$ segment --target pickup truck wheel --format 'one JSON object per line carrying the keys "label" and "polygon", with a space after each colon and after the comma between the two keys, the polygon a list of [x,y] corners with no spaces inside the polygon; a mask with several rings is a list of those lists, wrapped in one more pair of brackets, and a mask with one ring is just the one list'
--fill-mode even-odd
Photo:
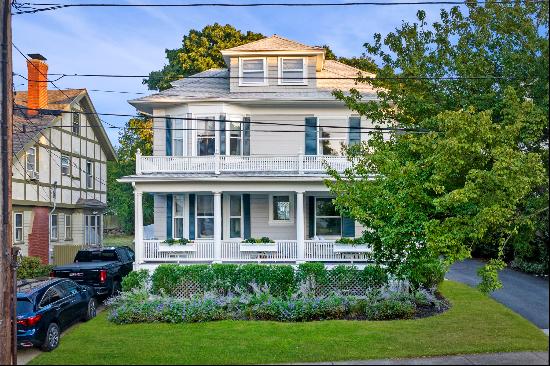
{"label": "pickup truck wheel", "polygon": [[91,298],[88,303],[87,308],[86,314],[83,320],[86,321],[87,321],[95,317],[97,313],[97,304],[95,299],[93,298]]}
{"label": "pickup truck wheel", "polygon": [[41,348],[43,351],[48,352],[58,347],[60,336],[60,330],[58,325],[54,323],[51,323],[48,327],[46,334],[45,340]]}
{"label": "pickup truck wheel", "polygon": [[120,294],[122,290],[122,288],[120,282],[116,281],[114,281],[112,287],[111,296],[115,296]]}

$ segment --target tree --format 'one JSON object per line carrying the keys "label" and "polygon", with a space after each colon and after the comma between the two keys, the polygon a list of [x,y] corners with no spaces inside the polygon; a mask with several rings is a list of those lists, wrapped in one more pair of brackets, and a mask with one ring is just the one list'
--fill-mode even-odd
{"label": "tree", "polygon": [[[145,155],[152,155],[152,143],[153,137],[152,120],[145,118],[132,118],[127,123],[125,127],[119,134],[119,146],[117,150],[118,161],[114,162],[108,162],[108,178],[107,182],[108,188],[107,202],[111,212],[119,218],[122,228],[125,233],[134,233],[134,195],[132,186],[129,184],[116,182],[118,179],[124,176],[135,174],[136,161],[135,156],[138,148]],[[143,200],[144,224],[147,225],[153,222],[153,200],[151,195],[144,195]]]}
{"label": "tree", "polygon": [[376,64],[372,58],[363,53],[360,57],[353,57],[349,58],[336,56],[336,55],[328,45],[323,45],[322,48],[324,48],[326,52],[324,57],[328,60],[335,60],[345,64],[359,69],[365,71],[369,72],[374,73],[376,72],[378,68]]}
{"label": "tree", "polygon": [[213,68],[222,68],[226,66],[220,51],[264,38],[265,37],[261,34],[248,31],[244,33],[229,24],[223,26],[215,22],[214,24],[205,26],[201,31],[193,30],[183,37],[182,47],[177,49],[166,49],[166,56],[168,60],[168,65],[165,65],[162,70],[154,71],[149,74],[149,78],[144,80],[143,83],[148,85],[148,89],[164,90],[171,87],[171,82],[178,79]]}
{"label": "tree", "polygon": [[[510,1],[506,2],[487,2],[484,6],[470,3],[465,14],[458,7],[441,11],[439,21],[427,26],[424,11],[417,12],[418,23],[406,23],[383,38],[377,33],[373,44],[366,44],[367,53],[381,60],[382,64],[374,79],[362,80],[379,88],[379,102],[363,101],[355,89],[348,94],[340,91],[334,94],[351,108],[380,125],[390,125],[432,132],[423,134],[395,133],[389,141],[375,135],[367,145],[350,150],[350,156],[358,161],[352,170],[342,177],[333,172],[336,182],[329,185],[335,194],[338,207],[375,231],[367,232],[380,252],[380,260],[388,261],[396,273],[410,271],[416,261],[443,256],[448,263],[470,256],[473,246],[483,244],[493,247],[497,258],[482,272],[483,290],[488,291],[500,285],[492,274],[501,267],[504,250],[518,240],[531,240],[536,230],[525,230],[547,222],[548,208],[548,3]],[[366,179],[371,172],[381,174],[372,180]]]}

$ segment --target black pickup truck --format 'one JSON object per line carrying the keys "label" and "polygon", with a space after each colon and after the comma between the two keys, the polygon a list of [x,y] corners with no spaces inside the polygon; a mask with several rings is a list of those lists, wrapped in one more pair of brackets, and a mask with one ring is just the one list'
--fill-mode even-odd
{"label": "black pickup truck", "polygon": [[94,288],[96,295],[100,296],[104,295],[109,296],[115,294],[121,290],[121,282],[122,278],[132,271],[135,255],[133,250],[128,247],[125,246],[121,247],[109,247],[98,249],[84,249],[79,251],[75,256],[74,263],[66,265],[53,267],[51,277],[68,278],[82,285],[87,285]]}

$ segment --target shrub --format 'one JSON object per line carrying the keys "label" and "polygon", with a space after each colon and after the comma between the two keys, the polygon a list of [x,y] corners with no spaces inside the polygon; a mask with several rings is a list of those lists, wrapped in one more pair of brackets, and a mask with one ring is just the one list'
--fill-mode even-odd
{"label": "shrub", "polygon": [[279,296],[288,296],[296,289],[295,272],[291,265],[272,265],[250,264],[244,264],[246,265],[239,266],[237,272],[237,280],[236,285],[243,289],[251,290],[251,284],[255,284],[268,287],[272,294]]}
{"label": "shrub", "polygon": [[299,282],[309,282],[313,284],[322,286],[328,284],[328,271],[323,263],[313,262],[307,262],[299,265],[298,270],[296,274],[296,280]]}
{"label": "shrub", "polygon": [[430,289],[435,288],[442,282],[447,271],[447,267],[440,259],[422,259],[420,260],[410,260],[407,264],[405,271],[405,277],[409,282],[410,285],[413,290],[423,288]]}
{"label": "shrub", "polygon": [[388,284],[389,278],[387,273],[384,268],[383,268],[378,265],[369,265],[364,268],[362,274],[363,280],[364,280],[368,288],[373,289],[380,289]]}
{"label": "shrub", "polygon": [[123,278],[121,283],[123,291],[129,291],[141,288],[145,288],[150,278],[148,270],[143,269],[131,272]]}
{"label": "shrub", "polygon": [[42,264],[40,258],[36,257],[22,257],[21,261],[17,269],[17,279],[24,279],[42,277],[48,277],[53,267],[52,265],[46,265]]}
{"label": "shrub", "polygon": [[548,275],[549,272],[548,267],[548,259],[543,257],[542,262],[532,262],[523,260],[519,258],[515,258],[510,264],[511,267],[526,273],[533,274],[541,276]]}
{"label": "shrub", "polygon": [[365,308],[365,315],[368,320],[379,320],[402,319],[410,319],[414,317],[416,309],[415,305],[412,301],[389,298],[390,299],[385,299],[375,302],[367,304]]}

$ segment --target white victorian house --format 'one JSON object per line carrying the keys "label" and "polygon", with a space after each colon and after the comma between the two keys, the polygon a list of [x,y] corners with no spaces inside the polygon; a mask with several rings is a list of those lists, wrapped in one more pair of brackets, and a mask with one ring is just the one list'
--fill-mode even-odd
{"label": "white victorian house", "polygon": [[[268,38],[222,51],[227,68],[210,70],[173,82],[173,88],[129,102],[140,111],[154,116],[154,156],[137,156],[136,174],[119,180],[134,185],[136,210],[136,262],[138,266],[153,266],[163,262],[193,263],[200,262],[295,262],[312,261],[337,262],[366,261],[367,256],[362,247],[334,245],[337,238],[361,236],[362,228],[351,219],[339,215],[333,206],[329,192],[324,182],[327,177],[324,162],[341,171],[350,165],[342,153],[342,146],[369,138],[363,129],[374,125],[352,112],[332,95],[333,90],[358,89],[366,99],[377,98],[372,87],[354,82],[360,70],[326,58],[324,48],[307,46],[275,35]],[[142,197],[143,192],[154,194],[154,223],[156,240],[143,240]],[[250,238],[270,237],[274,244],[242,245],[242,240]],[[193,242],[186,245],[167,245],[164,241],[172,238],[188,238]]]}

